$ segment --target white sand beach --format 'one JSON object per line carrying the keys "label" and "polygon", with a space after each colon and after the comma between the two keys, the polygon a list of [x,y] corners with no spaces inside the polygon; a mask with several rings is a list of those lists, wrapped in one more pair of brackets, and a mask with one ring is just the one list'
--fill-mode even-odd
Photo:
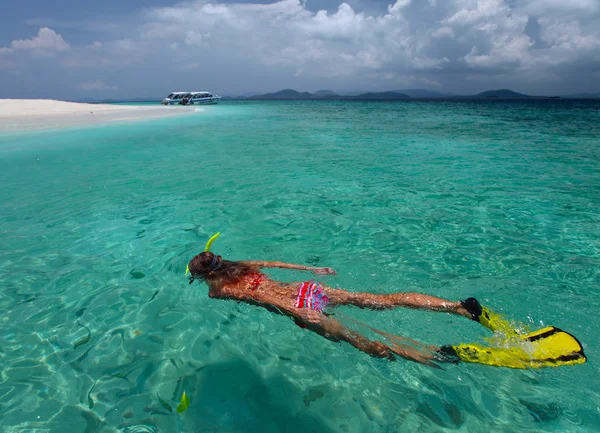
{"label": "white sand beach", "polygon": [[163,106],[99,104],[78,103],[53,100],[33,99],[0,99],[0,132],[9,132],[52,129],[108,123],[116,121],[128,121],[143,120],[190,113],[196,111],[193,107],[171,106]]}

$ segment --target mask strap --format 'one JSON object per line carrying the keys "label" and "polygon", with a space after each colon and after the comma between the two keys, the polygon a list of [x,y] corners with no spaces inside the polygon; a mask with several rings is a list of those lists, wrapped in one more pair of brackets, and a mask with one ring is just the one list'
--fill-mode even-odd
{"label": "mask strap", "polygon": [[212,272],[216,270],[221,267],[222,263],[217,261],[222,257],[220,256],[215,255],[213,258],[210,268],[210,272]]}

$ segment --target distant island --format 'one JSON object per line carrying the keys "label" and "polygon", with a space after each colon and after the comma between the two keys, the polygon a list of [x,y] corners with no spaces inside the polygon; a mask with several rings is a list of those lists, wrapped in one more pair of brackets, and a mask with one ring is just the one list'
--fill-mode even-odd
{"label": "distant island", "polygon": [[522,99],[541,98],[537,97],[518,93],[511,90],[505,89],[501,89],[499,90],[495,90],[485,91],[474,96],[477,98],[494,99]]}
{"label": "distant island", "polygon": [[277,92],[251,96],[243,99],[256,100],[340,100],[394,100],[411,99],[408,95],[391,91],[387,92],[372,92],[355,95],[342,95],[330,90],[321,90],[315,93],[301,92],[291,89],[285,89]]}
{"label": "distant island", "polygon": [[[535,96],[523,94],[507,89],[490,90],[472,95],[461,95],[449,93],[445,93],[424,89],[405,89],[377,92],[359,92],[342,94],[334,91],[325,89],[313,92],[300,92],[293,89],[284,89],[279,91],[265,94],[247,93],[235,95],[223,95],[221,99],[228,100],[301,100],[305,101],[314,100],[322,100],[371,101],[432,100],[546,100],[569,99],[600,99],[600,93],[585,93],[565,95]],[[161,101],[164,97],[146,97],[131,99],[98,99],[84,98],[74,102],[103,103],[128,102],[152,102]]]}
{"label": "distant island", "polygon": [[472,95],[460,95],[438,92],[422,89],[414,89],[398,90],[379,92],[372,92],[342,95],[331,90],[320,90],[314,93],[304,92],[299,92],[293,89],[285,89],[276,92],[263,94],[256,94],[244,97],[231,97],[225,96],[224,99],[264,100],[351,100],[358,101],[362,100],[377,101],[387,101],[415,99],[440,100],[516,100],[539,99],[580,98],[589,98],[594,99],[600,97],[600,94],[592,94],[565,96],[536,96],[523,94],[507,89],[491,90]]}

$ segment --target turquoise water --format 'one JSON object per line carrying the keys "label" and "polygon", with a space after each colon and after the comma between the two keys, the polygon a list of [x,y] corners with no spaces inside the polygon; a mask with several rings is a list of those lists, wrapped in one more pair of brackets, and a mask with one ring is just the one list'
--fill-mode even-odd
{"label": "turquoise water", "polygon": [[[600,301],[600,102],[545,102],[227,102],[190,115],[148,122],[45,133],[0,135],[0,274],[0,431],[5,432],[490,432],[600,432],[600,387],[597,307]],[[449,365],[443,371],[402,360],[394,363],[371,358],[347,344],[330,342],[260,308],[208,298],[204,285],[189,286],[183,272],[187,261],[202,249],[208,237],[219,230],[223,233],[212,249],[228,258],[278,260],[336,268],[339,276],[323,278],[327,285],[370,292],[418,291],[455,300],[475,296],[491,308],[533,328],[553,324],[580,338],[590,361],[586,365],[534,371],[519,371],[471,364]],[[342,308],[343,313],[383,330],[435,344],[481,341],[490,334],[478,324],[447,314],[399,309],[381,312]],[[182,416],[173,412],[184,389],[191,399],[191,407]],[[302,272],[274,271],[271,276],[291,281],[311,278]]]}

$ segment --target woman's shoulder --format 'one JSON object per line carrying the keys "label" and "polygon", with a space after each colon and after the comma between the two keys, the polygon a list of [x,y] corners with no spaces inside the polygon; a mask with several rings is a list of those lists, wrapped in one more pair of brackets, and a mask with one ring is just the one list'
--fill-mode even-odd
{"label": "woman's shoulder", "polygon": [[214,288],[215,297],[238,297],[242,294],[247,283],[244,278],[243,278],[238,281],[234,282],[227,282],[221,280],[210,288],[212,292]]}

